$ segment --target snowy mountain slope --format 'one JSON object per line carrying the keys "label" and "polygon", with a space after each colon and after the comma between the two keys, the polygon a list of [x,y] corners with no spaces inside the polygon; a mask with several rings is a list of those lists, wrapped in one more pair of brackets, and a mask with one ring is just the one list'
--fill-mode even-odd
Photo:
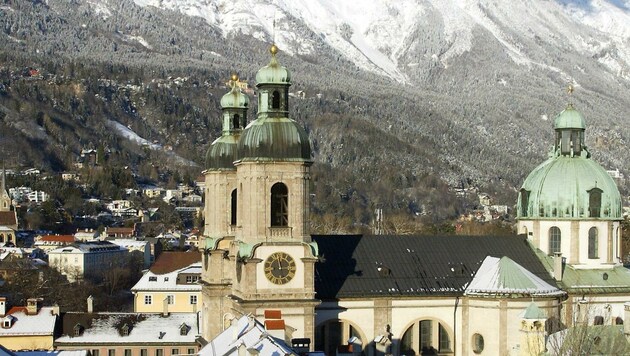
{"label": "snowy mountain slope", "polygon": [[[286,0],[135,0],[136,4],[183,12],[187,15],[202,17],[210,24],[221,29],[224,35],[245,34],[266,41],[275,40],[284,51],[293,54],[313,54],[316,41],[324,41],[342,55],[363,69],[377,72],[403,82],[408,81],[407,66],[418,65],[417,61],[404,59],[419,53],[408,53],[412,48],[424,47],[421,55],[446,67],[451,59],[470,51],[480,31],[488,34],[495,40],[516,64],[544,68],[558,72],[564,72],[549,62],[543,47],[564,48],[595,58],[614,74],[630,79],[630,18],[629,1],[617,0],[544,1],[540,0],[481,2],[477,0],[391,0],[375,1]],[[310,29],[317,36],[309,38],[297,37],[291,25],[297,21]],[[434,38],[419,38],[415,29],[422,26],[431,27]],[[431,48],[422,45],[437,40],[438,45]],[[562,73],[569,80],[570,75]]]}

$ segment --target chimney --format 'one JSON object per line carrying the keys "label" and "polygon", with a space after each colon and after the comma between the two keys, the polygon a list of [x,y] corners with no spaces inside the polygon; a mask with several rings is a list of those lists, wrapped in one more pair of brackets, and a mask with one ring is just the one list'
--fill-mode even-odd
{"label": "chimney", "polygon": [[53,315],[59,316],[60,312],[60,309],[58,304],[55,304],[52,306],[51,313]]}
{"label": "chimney", "polygon": [[162,315],[163,317],[167,317],[169,315],[168,308],[168,295],[167,297],[163,299],[163,308]]}
{"label": "chimney", "polygon": [[563,276],[563,262],[562,253],[560,252],[556,252],[554,253],[553,264],[554,262],[553,267],[554,272],[553,276],[556,281],[561,281]]}
{"label": "chimney", "polygon": [[285,340],[285,322],[282,318],[281,310],[265,310],[264,312],[265,320],[264,324],[265,328],[269,335],[270,335],[281,340]]}
{"label": "chimney", "polygon": [[27,309],[26,314],[29,315],[36,315],[38,312],[40,306],[41,298],[30,298],[28,299],[27,300]]}
{"label": "chimney", "polygon": [[90,295],[87,299],[87,313],[93,313],[93,302],[94,298]]}
{"label": "chimney", "polygon": [[6,315],[7,309],[7,305],[6,298],[4,297],[0,297],[0,317],[4,317]]}

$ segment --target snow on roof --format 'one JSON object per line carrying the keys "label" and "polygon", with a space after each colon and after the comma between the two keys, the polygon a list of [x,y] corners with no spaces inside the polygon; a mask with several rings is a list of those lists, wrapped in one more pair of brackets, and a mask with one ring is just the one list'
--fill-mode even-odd
{"label": "snow on roof", "polygon": [[36,315],[27,315],[25,307],[19,307],[17,308],[12,308],[7,316],[11,315],[14,319],[10,328],[0,328],[0,336],[8,336],[53,335],[57,315],[53,314],[53,307],[42,307]]}
{"label": "snow on roof", "polygon": [[[121,344],[151,343],[156,344],[195,343],[196,337],[199,336],[198,313],[173,313],[166,316],[159,314],[125,313],[66,313],[63,320],[64,324],[64,331],[62,336],[56,339],[55,343],[61,345],[65,343],[72,344],[90,344],[108,342],[114,342]],[[79,323],[84,329],[80,336],[74,336],[73,329]],[[128,327],[128,335],[120,334],[126,323]],[[186,332],[182,333],[181,328],[184,323],[187,327]]]}
{"label": "snow on roof", "polygon": [[239,347],[243,346],[247,349],[256,349],[260,355],[296,355],[296,353],[282,340],[276,338],[268,334],[263,325],[251,315],[244,315],[232,323],[232,325],[212,340],[198,352],[198,356],[212,356],[219,355],[223,356],[239,354]]}
{"label": "snow on roof", "polygon": [[142,241],[131,239],[115,239],[113,240],[107,240],[110,242],[120,246],[127,247],[141,248],[145,247],[148,243],[147,241]]}
{"label": "snow on roof", "polygon": [[14,352],[14,356],[88,356],[88,350],[57,350],[55,351],[20,351]]}
{"label": "snow on roof", "polygon": [[172,272],[164,274],[156,274],[150,270],[146,272],[138,282],[132,287],[132,291],[163,290],[197,291],[201,291],[201,285],[196,283],[190,284],[177,284],[177,278],[180,273],[193,274],[197,274],[200,276],[202,271],[201,262],[197,262],[190,265]]}
{"label": "snow on roof", "polygon": [[469,285],[465,291],[464,295],[487,295],[522,294],[544,296],[555,296],[565,294],[564,292],[557,288],[550,285],[523,267],[507,257],[498,258],[487,256],[482,263]]}

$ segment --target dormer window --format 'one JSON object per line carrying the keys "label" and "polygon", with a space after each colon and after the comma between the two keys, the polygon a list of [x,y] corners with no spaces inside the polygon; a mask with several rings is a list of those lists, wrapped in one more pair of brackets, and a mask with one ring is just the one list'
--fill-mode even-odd
{"label": "dormer window", "polygon": [[125,323],[122,327],[121,330],[121,335],[124,336],[129,336],[130,329],[129,325]]}
{"label": "dormer window", "polygon": [[188,334],[190,328],[189,327],[186,323],[182,323],[180,326],[180,335],[184,336]]}
{"label": "dormer window", "polygon": [[15,318],[11,315],[9,315],[2,319],[2,327],[6,329],[11,328],[13,324],[13,319]]}
{"label": "dormer window", "polygon": [[152,276],[148,278],[150,279],[149,280],[150,282],[157,281],[157,277],[156,276]]}
{"label": "dormer window", "polygon": [[77,323],[73,328],[73,332],[75,337],[81,336],[84,330],[84,327],[79,323]]}

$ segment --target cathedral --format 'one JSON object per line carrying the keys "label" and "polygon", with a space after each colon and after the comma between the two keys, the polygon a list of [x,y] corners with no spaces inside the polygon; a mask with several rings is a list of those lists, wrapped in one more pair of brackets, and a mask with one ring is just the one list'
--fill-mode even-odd
{"label": "cathedral", "polygon": [[210,341],[244,315],[252,315],[263,322],[269,332],[296,347],[323,351],[328,355],[531,355],[550,350],[549,341],[552,334],[583,325],[609,326],[624,329],[624,320],[630,325],[630,303],[630,273],[621,264],[621,197],[613,180],[591,157],[584,143],[586,125],[584,117],[570,105],[554,121],[556,136],[550,156],[528,176],[519,192],[517,207],[517,236],[408,236],[310,235],[309,226],[310,168],[313,162],[308,135],[289,115],[290,72],[278,62],[278,47],[270,48],[270,63],[256,73],[258,111],[254,120],[248,120],[249,98],[240,89],[238,76],[231,76],[229,92],[222,97],[222,133],[207,151],[205,166],[205,215],[202,282],[203,337]]}

